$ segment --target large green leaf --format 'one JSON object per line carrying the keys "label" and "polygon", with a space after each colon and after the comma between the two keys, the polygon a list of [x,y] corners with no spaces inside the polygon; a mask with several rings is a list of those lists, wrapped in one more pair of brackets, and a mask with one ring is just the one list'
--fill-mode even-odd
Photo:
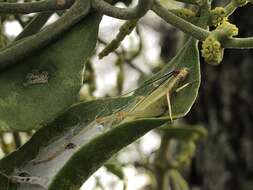
{"label": "large green leaf", "polygon": [[77,95],[82,83],[82,74],[85,61],[92,55],[97,39],[98,27],[102,16],[94,13],[89,15],[74,27],[68,31],[56,41],[52,43],[44,49],[40,50],[31,57],[26,58],[23,62],[5,71],[0,74],[0,131],[25,131],[38,128],[43,125],[45,125],[53,120],[58,116],[66,111],[71,105],[77,101]]}
{"label": "large green leaf", "polygon": [[[164,69],[139,88],[134,95],[127,97],[123,97],[97,100],[75,105],[71,109],[49,125],[42,128],[33,136],[31,140],[18,150],[0,161],[0,171],[10,176],[18,176],[17,171],[25,171],[37,179],[37,190],[41,185],[47,188],[53,190],[59,189],[63,190],[79,188],[83,182],[112,156],[124,147],[154,128],[158,127],[170,121],[169,117],[153,118],[144,118],[133,120],[126,122],[118,122],[115,113],[121,110],[126,110],[136,104],[139,96],[148,96],[154,90],[158,88],[149,82],[155,78],[158,78],[174,69],[179,69],[183,67],[187,67],[191,69],[186,82],[193,82],[187,87],[178,93],[173,94],[172,98],[173,108],[173,114],[178,117],[186,114],[192,105],[196,97],[199,84],[199,67],[197,41],[193,40],[189,40],[171,63]],[[98,118],[110,115],[111,122],[104,124],[98,123]],[[34,185],[21,183],[17,189],[33,189]],[[0,184],[4,184],[7,186],[8,181],[5,177],[0,177]]]}

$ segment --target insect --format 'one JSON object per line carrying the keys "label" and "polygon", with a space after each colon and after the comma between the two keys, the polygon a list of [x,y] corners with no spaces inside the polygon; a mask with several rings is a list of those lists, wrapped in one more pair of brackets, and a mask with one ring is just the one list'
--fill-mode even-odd
{"label": "insect", "polygon": [[[121,122],[130,121],[139,118],[152,117],[156,117],[164,114],[168,110],[169,117],[173,122],[173,117],[171,103],[171,97],[173,92],[178,92],[187,87],[191,83],[187,83],[180,87],[179,88],[179,84],[184,81],[189,73],[189,68],[184,68],[167,73],[160,78],[159,79],[151,80],[144,84],[145,85],[154,84],[152,83],[160,82],[160,84],[155,84],[155,89],[151,91],[148,95],[140,97],[136,99],[137,101],[133,103],[135,105],[130,105],[130,109],[129,107],[121,111],[119,111],[111,115],[95,119],[99,123],[103,123],[115,121],[118,123]],[[143,88],[144,86],[139,87]]]}

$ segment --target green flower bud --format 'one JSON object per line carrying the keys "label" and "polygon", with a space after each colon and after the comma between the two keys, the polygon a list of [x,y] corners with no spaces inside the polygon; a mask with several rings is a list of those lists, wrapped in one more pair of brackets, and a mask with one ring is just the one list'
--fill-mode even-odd
{"label": "green flower bud", "polygon": [[221,46],[220,42],[215,39],[212,35],[209,35],[205,40],[202,45],[202,49],[201,52],[202,56],[204,59],[206,63],[213,65],[219,65],[223,58],[223,48]]}
{"label": "green flower bud", "polygon": [[225,9],[222,7],[216,7],[216,8],[210,11],[211,23],[213,26],[217,26],[221,24],[222,23],[227,20]]}

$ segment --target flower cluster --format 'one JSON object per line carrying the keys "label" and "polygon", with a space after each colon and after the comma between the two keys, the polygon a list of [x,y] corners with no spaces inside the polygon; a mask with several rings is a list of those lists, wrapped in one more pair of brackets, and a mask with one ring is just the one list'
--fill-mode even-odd
{"label": "flower cluster", "polygon": [[217,27],[216,30],[221,30],[223,34],[224,33],[227,39],[227,37],[232,37],[238,35],[238,31],[239,31],[236,25],[232,24],[227,21],[225,21]]}
{"label": "flower cluster", "polygon": [[223,54],[224,50],[221,44],[223,41],[231,37],[238,35],[238,29],[236,25],[230,23],[227,18],[226,11],[223,7],[216,7],[216,8],[210,11],[210,16],[212,25],[216,26],[215,30],[211,31],[210,35],[203,41],[202,48],[201,52],[203,57],[207,63],[213,65],[219,65],[223,58]]}
{"label": "flower cluster", "polygon": [[211,25],[212,23],[212,25],[217,27],[218,26],[222,23],[227,20],[225,9],[222,7],[216,7],[216,8],[210,11]]}
{"label": "flower cluster", "polygon": [[201,53],[206,63],[213,65],[219,65],[223,58],[223,47],[222,49],[220,42],[218,40],[217,41],[213,35],[209,35],[205,40],[202,45],[202,48]]}

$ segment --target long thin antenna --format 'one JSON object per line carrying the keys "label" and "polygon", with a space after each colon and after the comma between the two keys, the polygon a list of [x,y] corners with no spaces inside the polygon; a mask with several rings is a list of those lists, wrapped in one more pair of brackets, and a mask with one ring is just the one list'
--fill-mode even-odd
{"label": "long thin antenna", "polygon": [[[146,82],[142,85],[141,86],[134,89],[129,92],[126,93],[121,96],[125,96],[135,91],[145,87],[148,85],[153,84],[153,83],[161,80],[165,78],[166,78],[166,79],[170,77],[174,74],[174,70],[172,71],[167,73],[163,75],[159,78],[158,78],[151,80],[150,80]],[[163,82],[165,81],[161,82],[161,85]],[[158,88],[160,86],[159,84]]]}

